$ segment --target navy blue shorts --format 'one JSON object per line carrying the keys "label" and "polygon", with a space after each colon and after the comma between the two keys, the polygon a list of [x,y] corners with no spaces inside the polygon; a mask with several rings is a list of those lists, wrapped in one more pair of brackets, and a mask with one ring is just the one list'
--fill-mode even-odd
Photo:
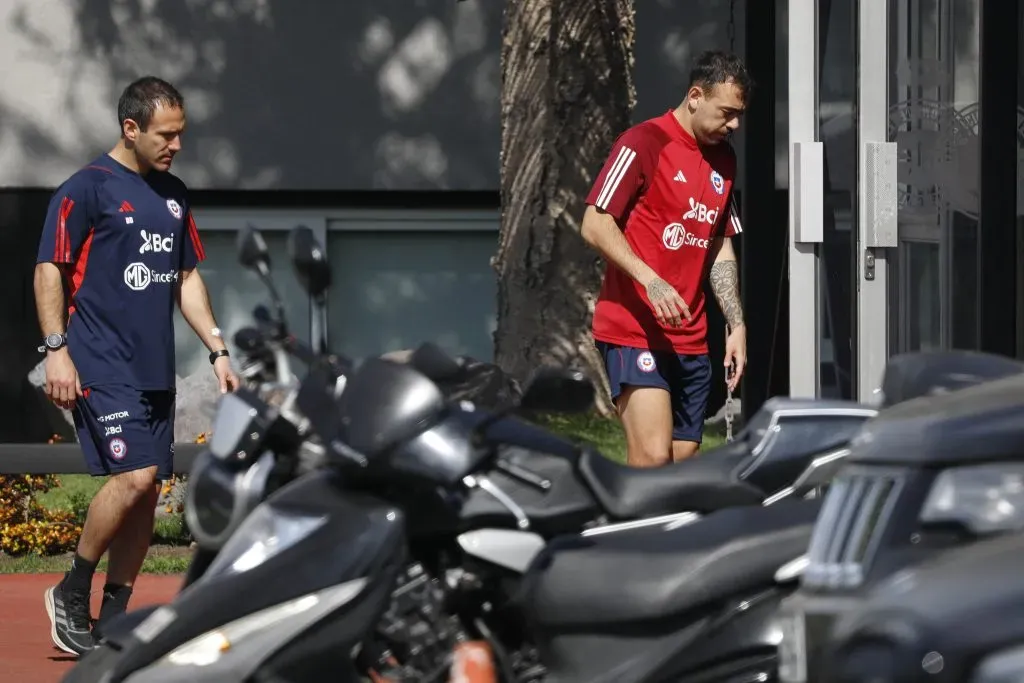
{"label": "navy blue shorts", "polygon": [[646,349],[614,345],[598,341],[597,347],[603,358],[610,385],[612,401],[616,401],[626,386],[654,387],[664,389],[669,392],[673,409],[673,439],[701,443],[706,411],[710,392],[712,375],[709,355],[685,355],[667,351],[650,351]]}
{"label": "navy blue shorts", "polygon": [[77,400],[73,413],[76,430],[89,473],[95,476],[101,476],[156,466],[158,480],[169,480],[173,473],[173,429],[175,409],[175,393],[171,391],[143,391],[125,386],[96,386],[83,390],[85,395]]}

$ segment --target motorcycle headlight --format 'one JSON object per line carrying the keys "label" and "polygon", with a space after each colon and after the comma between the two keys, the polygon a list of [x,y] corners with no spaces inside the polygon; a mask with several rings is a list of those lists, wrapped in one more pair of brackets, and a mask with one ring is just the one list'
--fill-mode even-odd
{"label": "motorcycle headlight", "polygon": [[996,463],[945,470],[937,477],[923,507],[920,518],[922,523],[960,523],[975,534],[1017,530],[1024,527],[1024,463]]}
{"label": "motorcycle headlight", "polygon": [[1014,648],[1001,651],[990,655],[981,661],[971,678],[971,683],[1017,683],[1024,679],[1024,646],[1019,646]]}
{"label": "motorcycle headlight", "polygon": [[266,452],[254,463],[246,469],[234,469],[218,459],[208,450],[199,455],[193,467],[185,497],[185,519],[190,531],[200,546],[212,550],[218,550],[225,544],[242,522],[264,497],[275,460],[273,453]]}
{"label": "motorcycle headlight", "polygon": [[217,555],[206,572],[206,576],[237,574],[254,568],[297,543],[314,532],[327,521],[326,516],[309,516],[284,511],[263,503],[255,509],[237,529]]}
{"label": "motorcycle headlight", "polygon": [[363,590],[367,583],[364,577],[315,592],[253,613],[207,632],[180,646],[163,657],[160,663],[178,666],[209,667],[217,665],[224,656],[235,651],[240,658],[252,661],[268,653],[268,644],[263,637],[272,629],[273,644],[279,645],[301,632],[326,614],[351,601]]}

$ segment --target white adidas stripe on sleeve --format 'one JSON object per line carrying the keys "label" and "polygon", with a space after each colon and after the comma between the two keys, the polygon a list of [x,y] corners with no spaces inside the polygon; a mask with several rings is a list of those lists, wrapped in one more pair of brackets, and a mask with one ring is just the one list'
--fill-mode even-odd
{"label": "white adidas stripe on sleeve", "polygon": [[621,146],[615,161],[609,170],[603,182],[601,191],[597,198],[596,206],[606,211],[611,200],[618,188],[623,178],[636,156],[636,152],[628,147]]}

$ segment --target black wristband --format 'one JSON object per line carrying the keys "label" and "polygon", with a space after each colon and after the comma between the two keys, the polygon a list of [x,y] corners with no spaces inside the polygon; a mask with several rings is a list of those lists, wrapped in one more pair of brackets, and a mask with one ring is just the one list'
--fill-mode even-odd
{"label": "black wristband", "polygon": [[226,357],[230,355],[227,349],[219,349],[221,350],[214,351],[209,354],[209,359],[211,364],[214,364],[217,358],[222,357]]}

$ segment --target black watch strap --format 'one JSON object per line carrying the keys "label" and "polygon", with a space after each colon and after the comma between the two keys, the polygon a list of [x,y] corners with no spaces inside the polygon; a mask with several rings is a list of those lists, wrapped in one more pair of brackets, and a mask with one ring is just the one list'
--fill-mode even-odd
{"label": "black watch strap", "polygon": [[66,336],[61,333],[51,333],[44,338],[43,343],[38,349],[40,353],[50,350],[57,350],[65,346],[67,342]]}
{"label": "black watch strap", "polygon": [[209,355],[209,359],[211,364],[215,363],[216,359],[220,357],[226,357],[230,355],[227,349],[221,349],[211,352]]}

